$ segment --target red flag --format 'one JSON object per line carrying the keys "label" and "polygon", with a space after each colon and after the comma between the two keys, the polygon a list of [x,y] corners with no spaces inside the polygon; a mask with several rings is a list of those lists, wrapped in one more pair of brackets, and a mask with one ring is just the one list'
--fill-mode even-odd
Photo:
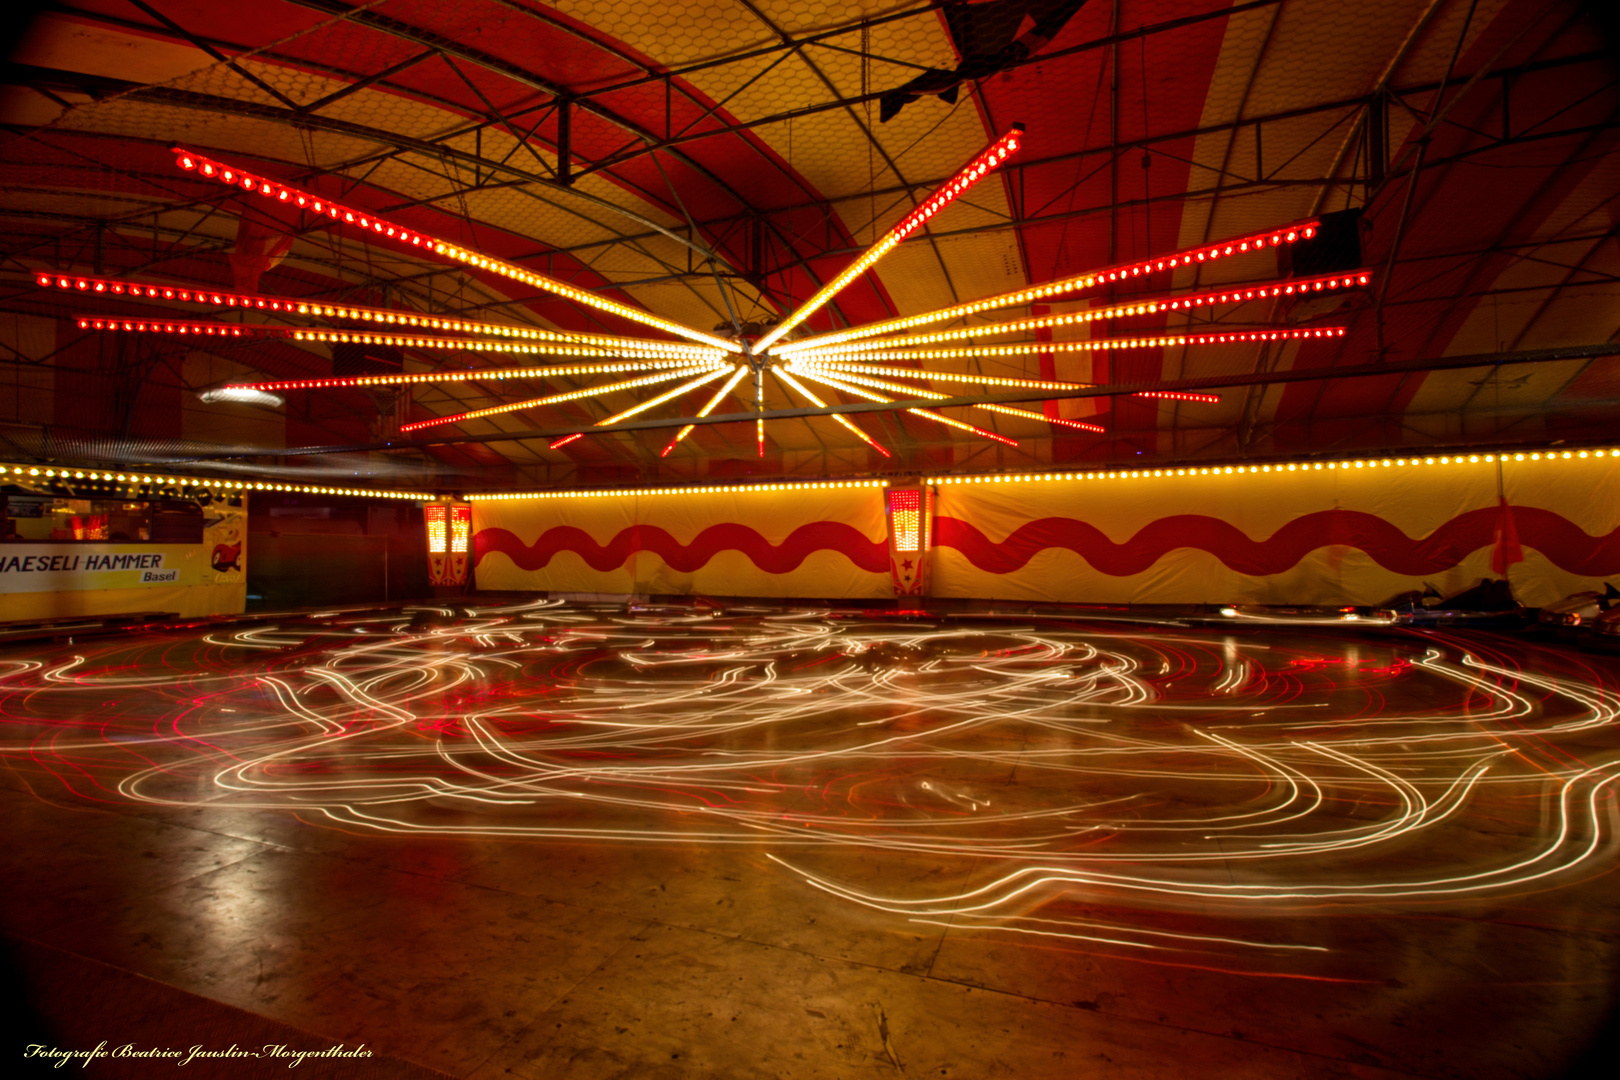
{"label": "red flag", "polygon": [[1499,497],[1501,514],[1495,529],[1493,542],[1494,548],[1491,567],[1495,573],[1505,576],[1511,564],[1524,560],[1523,550],[1519,541],[1510,506],[1504,495]]}

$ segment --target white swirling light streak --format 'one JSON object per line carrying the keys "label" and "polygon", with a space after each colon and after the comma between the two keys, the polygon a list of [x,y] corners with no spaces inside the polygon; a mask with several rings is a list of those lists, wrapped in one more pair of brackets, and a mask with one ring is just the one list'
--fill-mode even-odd
{"label": "white swirling light streak", "polygon": [[[1231,912],[1448,901],[1550,888],[1614,865],[1620,709],[1611,675],[1565,657],[1556,670],[1527,670],[1484,646],[1435,634],[1355,641],[1314,629],[1215,635],[1121,624],[879,622],[832,610],[599,610],[545,603],[318,615],[270,626],[110,640],[93,648],[0,657],[1,753],[30,757],[84,797],[179,807],[205,805],[296,811],[302,818],[392,835],[753,847],[811,887],[849,904],[911,921],[1157,951],[1320,951],[1322,947],[1148,928],[1076,913],[1076,901]],[[851,880],[834,854],[847,851],[966,860],[979,868],[961,888],[907,896]],[[1474,843],[1483,828],[1513,842]]]}

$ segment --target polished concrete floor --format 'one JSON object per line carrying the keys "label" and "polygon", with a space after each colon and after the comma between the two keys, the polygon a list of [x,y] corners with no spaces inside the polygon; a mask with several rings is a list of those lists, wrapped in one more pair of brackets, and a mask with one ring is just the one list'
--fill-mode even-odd
{"label": "polished concrete floor", "polygon": [[[273,623],[8,647],[0,653],[2,929],[29,996],[11,1006],[18,1048],[365,1050],[372,1058],[303,1058],[295,1076],[612,1077],[1537,1077],[1584,1074],[1617,1000],[1620,662],[1502,636],[1407,632],[1354,636],[1315,626],[1220,629],[1022,616],[891,620],[854,610],[621,608],[510,603],[290,618]],[[284,1076],[288,1057],[193,1058],[181,1076]],[[108,1056],[66,1067],[104,1077],[169,1076],[177,1059]]]}

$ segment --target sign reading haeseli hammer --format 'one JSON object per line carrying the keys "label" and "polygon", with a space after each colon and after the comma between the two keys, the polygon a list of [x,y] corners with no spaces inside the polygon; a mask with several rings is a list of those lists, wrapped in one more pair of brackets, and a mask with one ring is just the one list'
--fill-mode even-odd
{"label": "sign reading haeseli hammer", "polygon": [[212,578],[212,570],[203,554],[202,545],[102,544],[8,544],[0,544],[0,593],[24,593],[132,588],[147,585],[180,585],[203,584],[205,574]]}

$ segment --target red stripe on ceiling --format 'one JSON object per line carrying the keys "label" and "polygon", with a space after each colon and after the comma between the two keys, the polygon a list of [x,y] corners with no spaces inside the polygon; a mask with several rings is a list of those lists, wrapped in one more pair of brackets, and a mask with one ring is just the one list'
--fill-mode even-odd
{"label": "red stripe on ceiling", "polygon": [[[1372,311],[1357,316],[1341,344],[1313,343],[1302,346],[1294,368],[1363,363],[1379,355],[1406,360],[1491,349],[1457,336],[1489,297],[1467,295],[1490,290],[1529,253],[1503,250],[1543,236],[1551,219],[1618,140],[1615,135],[1573,136],[1510,146],[1459,161],[1447,161],[1456,154],[1486,145],[1504,128],[1499,80],[1471,90],[1433,134],[1426,160],[1441,163],[1424,170],[1407,221],[1385,308],[1382,353]],[[1276,449],[1301,450],[1340,437],[1363,443],[1358,427],[1372,417],[1385,426],[1381,434],[1396,442],[1405,442],[1398,422],[1426,381],[1422,374],[1350,380],[1337,384],[1294,383],[1283,389],[1276,415]],[[1567,105],[1602,87],[1609,77],[1601,64],[1524,75],[1514,81],[1510,123],[1515,134],[1603,123],[1620,103],[1612,89],[1566,110]],[[1508,7],[1458,62],[1458,71],[1479,70],[1527,20],[1542,20],[1497,66],[1586,51],[1595,46],[1579,25],[1551,44],[1545,41],[1563,16],[1539,5],[1520,4]],[[1363,263],[1382,268],[1394,242],[1407,182],[1399,176],[1388,184],[1364,214]],[[1548,341],[1531,334],[1515,345],[1511,331],[1493,344],[1503,349],[1606,339],[1613,327],[1592,327],[1585,338],[1561,325]],[[1411,141],[1392,152],[1392,162],[1414,161],[1417,145]],[[1556,287],[1568,271],[1550,266],[1537,281]],[[1490,431],[1474,427],[1472,437],[1490,438]],[[1571,79],[1591,83],[1586,89],[1571,88]],[[1459,251],[1456,256],[1424,257]]]}
{"label": "red stripe on ceiling", "polygon": [[[1151,154],[1134,151],[1116,158],[1108,147],[1160,132],[1198,128],[1225,34],[1225,20],[1213,20],[1105,49],[1092,50],[1022,68],[1006,79],[994,77],[981,84],[982,113],[991,132],[1013,121],[1026,121],[1030,129],[1028,159],[1004,179],[1010,202],[1026,219],[1018,234],[1029,282],[1038,283],[1076,274],[1092,268],[1178,249],[1183,205],[1175,199],[1154,204],[1145,200],[1177,196],[1186,190],[1194,147],[1193,138],[1155,145]],[[1092,355],[1094,381],[1156,382],[1165,377],[1164,349]],[[1110,5],[1094,2],[1081,9],[1049,47],[1061,49],[1115,33]],[[1137,400],[1111,401],[1113,424],[1132,429],[1158,426],[1159,404]],[[1186,15],[1185,6],[1172,0],[1132,3],[1124,30]],[[1164,316],[1132,322],[1133,332],[1147,332],[1166,323]],[[1100,207],[1101,212],[1042,223],[1041,217]],[[1093,152],[1045,165],[1027,163],[1087,151]],[[1110,109],[1117,72],[1117,108]],[[1108,212],[1114,203],[1132,204]]]}

